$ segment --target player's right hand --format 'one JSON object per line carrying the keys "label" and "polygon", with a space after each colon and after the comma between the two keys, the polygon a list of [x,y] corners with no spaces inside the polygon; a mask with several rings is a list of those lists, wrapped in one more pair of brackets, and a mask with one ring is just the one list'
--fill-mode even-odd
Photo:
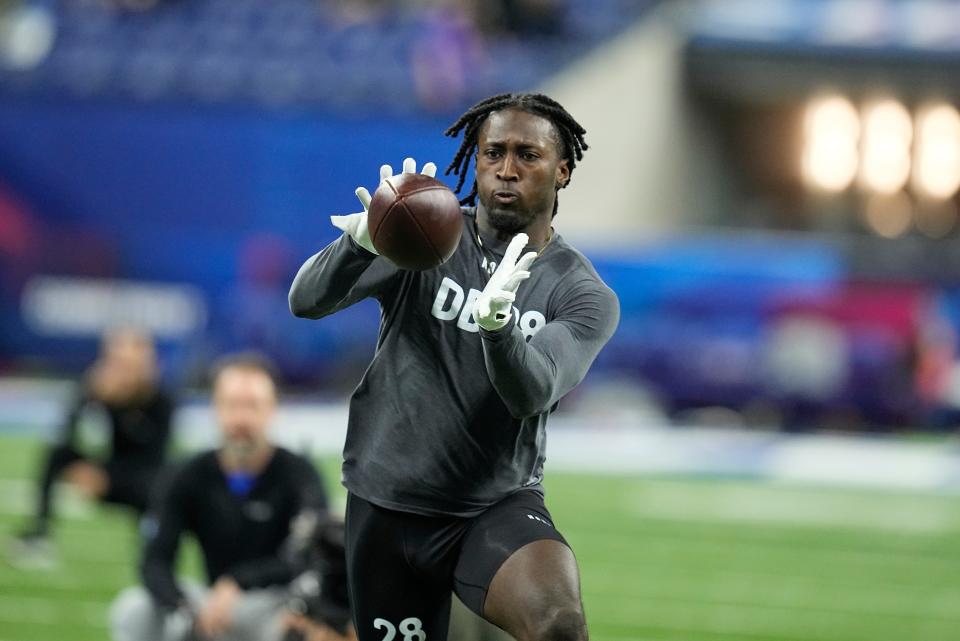
{"label": "player's right hand", "polygon": [[[358,187],[355,192],[363,207],[363,211],[358,213],[339,216],[331,216],[331,223],[349,235],[355,242],[368,251],[374,254],[380,254],[376,250],[370,237],[367,221],[368,216],[367,212],[372,198],[370,192],[364,187]],[[416,173],[416,163],[414,159],[407,157],[403,163],[403,173]],[[393,168],[388,164],[383,164],[380,169],[380,183],[393,175]],[[435,176],[437,168],[434,163],[428,162],[423,166],[421,173],[431,177]]]}

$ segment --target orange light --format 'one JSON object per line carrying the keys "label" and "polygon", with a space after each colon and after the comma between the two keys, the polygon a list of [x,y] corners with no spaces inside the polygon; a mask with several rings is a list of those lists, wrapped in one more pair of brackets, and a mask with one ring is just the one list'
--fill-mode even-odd
{"label": "orange light", "polygon": [[913,185],[918,192],[931,199],[944,200],[954,195],[960,187],[960,115],[954,107],[944,102],[927,106],[919,111],[917,118],[917,136],[913,176]]}
{"label": "orange light", "polygon": [[850,101],[841,96],[827,96],[815,99],[808,105],[804,119],[804,149],[801,161],[802,175],[807,185],[815,189],[831,192],[840,192],[848,188],[856,175],[858,166],[858,143],[860,132],[860,120],[856,110]]}
{"label": "orange light", "polygon": [[891,195],[901,190],[905,185],[910,175],[911,163],[911,148],[913,136],[913,126],[910,114],[902,104],[892,99],[885,99],[867,105],[863,112],[863,132],[859,178],[860,184],[867,189],[886,195]]}

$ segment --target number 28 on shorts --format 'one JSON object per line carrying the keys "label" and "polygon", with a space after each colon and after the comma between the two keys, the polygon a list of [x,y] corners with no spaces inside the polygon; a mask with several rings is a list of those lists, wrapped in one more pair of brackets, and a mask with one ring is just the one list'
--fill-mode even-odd
{"label": "number 28 on shorts", "polygon": [[382,641],[394,641],[398,629],[402,636],[403,641],[426,641],[427,636],[422,627],[422,623],[419,618],[409,617],[402,620],[398,626],[394,626],[390,621],[382,618],[376,618],[373,623],[374,629],[386,629],[385,635]]}

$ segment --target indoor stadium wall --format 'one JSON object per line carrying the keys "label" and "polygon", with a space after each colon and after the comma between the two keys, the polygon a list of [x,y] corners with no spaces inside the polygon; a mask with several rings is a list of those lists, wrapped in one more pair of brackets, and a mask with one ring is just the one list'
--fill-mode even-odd
{"label": "indoor stadium wall", "polygon": [[577,243],[605,247],[633,244],[638,237],[655,236],[688,223],[714,218],[725,186],[713,133],[701,124],[685,96],[682,65],[683,37],[673,23],[681,17],[674,7],[659,8],[629,30],[548,80],[541,89],[567,106],[588,131],[587,140],[593,150],[578,167],[570,188],[562,194],[561,231]]}

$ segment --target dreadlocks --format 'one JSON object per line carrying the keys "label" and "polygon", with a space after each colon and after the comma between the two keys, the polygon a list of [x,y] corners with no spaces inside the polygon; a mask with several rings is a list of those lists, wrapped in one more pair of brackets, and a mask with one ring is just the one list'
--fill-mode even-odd
{"label": "dreadlocks", "polygon": [[[456,137],[463,131],[463,140],[452,162],[445,170],[445,174],[456,174],[459,178],[455,192],[459,193],[465,182],[471,158],[476,154],[478,145],[478,136],[480,129],[490,113],[504,109],[515,108],[541,116],[551,121],[557,131],[559,139],[558,144],[561,159],[567,160],[571,176],[577,160],[581,160],[584,152],[588,147],[584,139],[585,129],[557,102],[542,94],[520,93],[506,93],[493,96],[476,104],[468,110],[451,126],[444,132],[447,136]],[[475,180],[469,193],[460,203],[475,206],[479,188]],[[557,213],[557,203],[555,199],[553,215]],[[561,188],[569,184],[568,180]]]}

